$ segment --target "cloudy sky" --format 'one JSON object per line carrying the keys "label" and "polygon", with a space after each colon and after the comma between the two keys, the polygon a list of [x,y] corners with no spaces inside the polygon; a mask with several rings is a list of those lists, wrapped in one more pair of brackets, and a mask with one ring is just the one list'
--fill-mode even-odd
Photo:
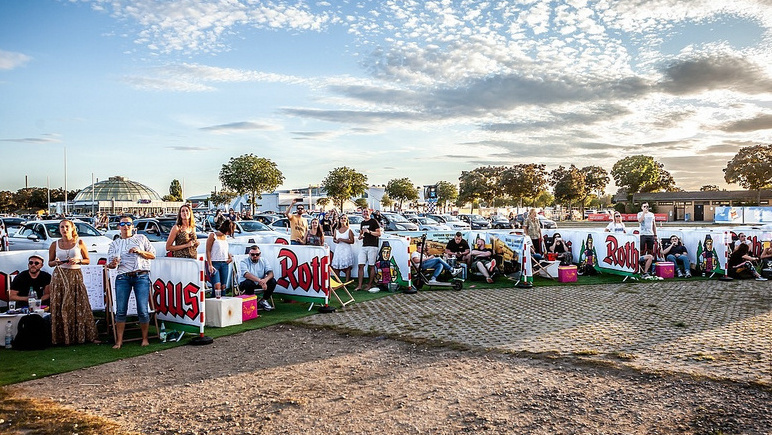
{"label": "cloudy sky", "polygon": [[418,1],[108,0],[0,0],[0,148],[4,156],[0,190],[23,188],[27,175],[30,186],[63,185],[66,148],[68,189],[79,189],[98,179],[121,174],[165,194],[172,179],[183,180],[186,195],[204,194],[219,186],[218,171],[231,157],[250,153],[273,160],[286,177],[284,188],[318,184],[332,168],[347,165],[367,174],[372,184],[384,184],[394,178],[408,177],[418,185],[444,180],[457,182],[461,171],[481,166],[538,162],[552,169],[560,165],[602,165],[609,171],[616,160],[634,154],[652,155],[672,173],[679,187],[690,190],[708,183],[739,190],[724,183],[722,169],[740,147],[772,142],[772,0],[564,0]]}

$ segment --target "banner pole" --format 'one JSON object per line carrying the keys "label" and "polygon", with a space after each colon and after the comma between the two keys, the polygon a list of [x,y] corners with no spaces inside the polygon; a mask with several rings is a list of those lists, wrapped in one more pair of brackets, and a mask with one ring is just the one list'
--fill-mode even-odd
{"label": "banner pole", "polygon": [[734,279],[728,276],[729,262],[729,241],[731,238],[728,231],[724,231],[724,252],[725,260],[724,271],[724,275],[718,278],[721,281],[731,281]]}
{"label": "banner pole", "polygon": [[201,314],[200,315],[199,336],[191,339],[190,344],[193,345],[205,345],[212,344],[213,340],[211,337],[205,336],[204,332],[205,328],[205,287],[205,279],[204,266],[205,264],[203,256],[199,256],[198,260],[199,268],[199,301]]}

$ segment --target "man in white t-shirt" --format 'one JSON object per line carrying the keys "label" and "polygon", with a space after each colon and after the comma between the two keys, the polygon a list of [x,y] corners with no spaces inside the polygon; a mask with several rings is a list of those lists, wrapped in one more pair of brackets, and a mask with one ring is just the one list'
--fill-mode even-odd
{"label": "man in white t-shirt", "polygon": [[640,225],[639,233],[640,235],[641,253],[644,254],[648,253],[653,255],[657,232],[656,232],[655,216],[649,209],[649,203],[642,203],[642,211],[638,213],[638,221]]}

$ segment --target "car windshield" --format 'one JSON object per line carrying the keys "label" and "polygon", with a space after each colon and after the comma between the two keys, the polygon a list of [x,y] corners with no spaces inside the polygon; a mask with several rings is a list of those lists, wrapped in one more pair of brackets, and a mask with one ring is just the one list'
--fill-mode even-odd
{"label": "car windshield", "polygon": [[[102,235],[100,232],[90,225],[84,222],[74,222],[77,232],[79,237],[98,236]],[[49,237],[56,238],[60,238],[61,236],[59,229],[59,222],[45,224],[46,231]]]}
{"label": "car windshield", "polygon": [[263,224],[259,222],[255,221],[239,221],[239,223],[246,232],[270,231],[270,228]]}
{"label": "car windshield", "polygon": [[363,220],[362,216],[358,215],[347,215],[349,223],[349,225],[360,225]]}
{"label": "car windshield", "polygon": [[442,215],[443,218],[448,222],[462,222],[457,217],[450,215]]}
{"label": "car windshield", "polygon": [[408,219],[401,215],[395,214],[384,214],[385,217],[394,222],[398,222],[402,223],[404,222],[411,223]]}
{"label": "car windshield", "polygon": [[167,219],[165,220],[158,220],[158,221],[160,228],[161,233],[165,234],[169,234],[176,223],[176,219]]}
{"label": "car windshield", "polygon": [[483,216],[479,215],[473,215],[475,214],[471,215],[471,220],[476,221],[486,221],[486,220]]}

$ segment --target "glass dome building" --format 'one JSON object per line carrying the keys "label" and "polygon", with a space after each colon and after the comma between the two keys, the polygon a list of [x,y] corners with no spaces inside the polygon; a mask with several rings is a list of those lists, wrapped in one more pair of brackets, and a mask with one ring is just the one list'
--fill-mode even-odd
{"label": "glass dome building", "polygon": [[101,181],[83,188],[74,198],[72,202],[93,201],[128,201],[136,203],[146,203],[162,200],[161,196],[154,190],[140,183],[132,181],[120,176],[114,176],[105,181]]}

